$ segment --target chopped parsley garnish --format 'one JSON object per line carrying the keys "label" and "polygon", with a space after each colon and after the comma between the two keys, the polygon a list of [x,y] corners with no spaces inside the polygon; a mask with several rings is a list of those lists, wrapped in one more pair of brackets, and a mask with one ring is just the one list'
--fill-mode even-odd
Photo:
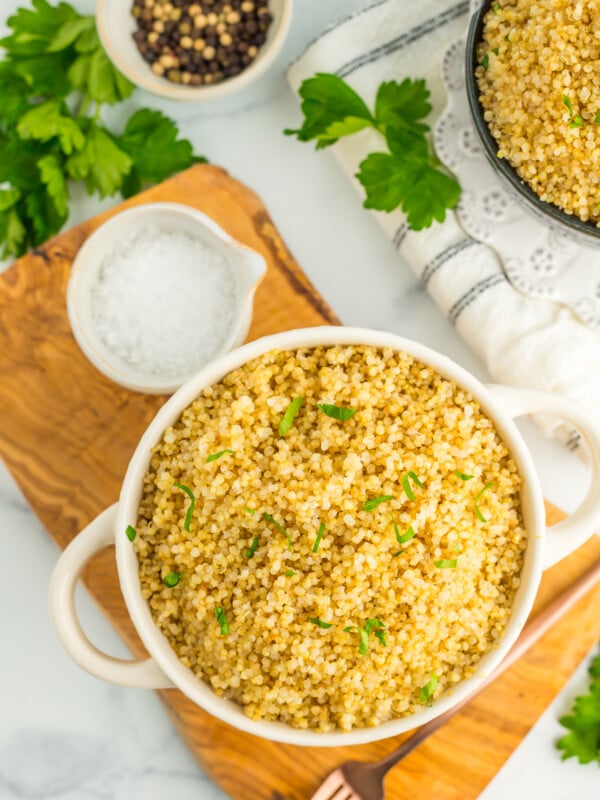
{"label": "chopped parsley garnish", "polygon": [[452,569],[457,567],[457,558],[453,559],[443,559],[435,561],[434,564],[436,568],[445,569]]}
{"label": "chopped parsley garnish", "polygon": [[248,507],[246,507],[245,510],[249,515],[254,516],[256,512],[256,510]]}
{"label": "chopped parsley garnish", "polygon": [[364,511],[371,511],[378,507],[381,503],[389,501],[393,499],[391,495],[383,495],[368,500],[364,503],[363,508]]}
{"label": "chopped parsley garnish", "polygon": [[494,485],[494,482],[489,482],[485,484],[485,485],[476,496],[474,500],[474,509],[477,516],[480,521],[484,523],[488,521],[486,517],[482,513],[479,507],[477,502],[482,495],[489,489]]}
{"label": "chopped parsley garnish", "polygon": [[474,477],[475,476],[466,474],[457,469],[456,469],[454,473],[456,477],[465,482],[470,480],[474,478]]}
{"label": "chopped parsley garnish", "polygon": [[172,588],[176,586],[180,581],[183,576],[183,573],[179,573],[177,572],[173,571],[164,576],[162,579],[166,586]]}
{"label": "chopped parsley garnish", "polygon": [[499,54],[499,48],[493,48],[492,51],[497,57]]}
{"label": "chopped parsley garnish", "polygon": [[406,495],[409,500],[415,500],[415,495],[410,483],[411,479],[414,484],[421,488],[424,488],[424,484],[420,480],[414,471],[409,471],[402,479],[402,485]]}
{"label": "chopped parsley garnish", "polygon": [[259,543],[259,537],[255,536],[252,541],[249,548],[244,551],[244,557],[251,558],[255,553]]}
{"label": "chopped parsley garnish", "polygon": [[303,403],[303,397],[296,397],[288,406],[279,424],[278,428],[279,436],[283,436],[290,430],[297,415]]}
{"label": "chopped parsley garnish", "polygon": [[186,531],[190,531],[190,526],[193,515],[195,504],[195,497],[192,491],[187,485],[175,482],[174,486],[179,489],[186,493],[190,499],[190,504],[187,511],[184,523],[184,527]]}
{"label": "chopped parsley garnish", "polygon": [[317,406],[324,414],[334,419],[342,421],[346,421],[353,417],[357,413],[357,409],[352,409],[341,407],[335,405],[318,403]]}
{"label": "chopped parsley garnish", "polygon": [[489,65],[489,54],[486,53],[483,57],[480,62],[481,66],[485,69],[487,69]]}
{"label": "chopped parsley garnish", "polygon": [[318,530],[317,536],[313,545],[312,551],[315,553],[318,551],[322,537],[325,531],[325,524],[321,523]]}
{"label": "chopped parsley garnish", "polygon": [[435,673],[431,673],[431,676],[428,682],[420,689],[419,700],[422,703],[432,705],[433,695],[437,687],[439,682],[438,677]]}
{"label": "chopped parsley garnish", "polygon": [[128,525],[126,529],[126,535],[130,542],[133,542],[135,539],[137,534],[136,530],[133,526],[129,525]]}
{"label": "chopped parsley garnish", "polygon": [[262,513],[262,519],[272,524],[282,533],[286,536],[287,542],[287,549],[292,551],[292,544],[290,535],[287,531],[281,524],[276,521],[272,515],[265,512]]}
{"label": "chopped parsley garnish", "polygon": [[569,112],[569,128],[575,128],[580,127],[584,125],[584,121],[581,115],[575,115],[571,101],[566,95],[562,95],[562,99],[563,103],[567,108]]}
{"label": "chopped parsley garnish", "polygon": [[398,525],[394,522],[394,530],[396,538],[399,544],[404,544],[414,538],[416,534],[412,526],[410,526],[404,534],[400,534]]}
{"label": "chopped parsley garnish", "polygon": [[508,42],[510,41],[510,32],[505,35],[504,40]]}
{"label": "chopped parsley garnish", "polygon": [[332,623],[328,623],[324,621],[317,617],[313,617],[315,618],[310,618],[309,620],[312,624],[316,625],[321,628],[326,629],[327,629],[331,628],[333,624]]}
{"label": "chopped parsley garnish", "polygon": [[600,111],[598,111],[595,116],[593,122],[596,124],[600,124]]}
{"label": "chopped parsley garnish", "polygon": [[500,4],[497,2],[493,4],[492,9],[495,12],[493,13],[498,13],[498,12],[500,8]]}
{"label": "chopped parsley garnish", "polygon": [[571,119],[573,116],[573,109],[572,104],[568,96],[564,95],[562,96],[562,100],[563,104],[567,107]]}
{"label": "chopped parsley garnish", "polygon": [[216,460],[227,454],[229,455],[234,454],[235,450],[228,448],[217,452],[210,455],[206,457],[206,463],[208,463]]}
{"label": "chopped parsley garnish", "polygon": [[290,569],[286,569],[284,573],[285,576],[287,577],[291,577],[295,575],[296,573],[294,570]]}
{"label": "chopped parsley garnish", "polygon": [[214,608],[214,613],[218,623],[220,627],[220,631],[221,635],[226,635],[230,632],[228,620],[222,607],[218,606]]}
{"label": "chopped parsley garnish", "polygon": [[369,636],[372,631],[377,639],[384,647],[386,646],[385,633],[385,624],[376,618],[366,620],[364,627],[356,626],[348,626],[344,628],[344,632],[358,632],[360,636],[359,654],[363,655],[367,653],[369,648]]}

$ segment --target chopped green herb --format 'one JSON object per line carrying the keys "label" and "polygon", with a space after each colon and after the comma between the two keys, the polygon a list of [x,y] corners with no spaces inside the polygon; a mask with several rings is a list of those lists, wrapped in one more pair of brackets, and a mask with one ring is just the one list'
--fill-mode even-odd
{"label": "chopped green herb", "polygon": [[474,509],[478,519],[485,524],[488,520],[485,518],[480,509],[477,502],[482,495],[489,489],[494,485],[494,482],[489,482],[485,484],[485,485],[476,496],[474,500]]}
{"label": "chopped green herb", "polygon": [[256,510],[248,507],[246,507],[245,510],[249,515],[254,516],[256,512]]}
{"label": "chopped green herb", "polygon": [[457,469],[454,473],[456,477],[465,482],[471,480],[475,476],[466,474]]}
{"label": "chopped green herb", "polygon": [[448,569],[457,568],[457,559],[442,559],[434,562],[435,568],[445,569],[450,568]]}
{"label": "chopped green herb", "polygon": [[583,119],[580,115],[576,115],[570,120],[569,125],[570,128],[575,128],[580,127],[584,125],[584,121]]}
{"label": "chopped green herb", "polygon": [[483,57],[480,62],[481,66],[485,69],[487,69],[489,65],[489,54],[486,53]]}
{"label": "chopped green herb", "polygon": [[384,631],[385,626],[379,619],[367,619],[364,627],[354,626],[348,626],[344,628],[344,632],[358,632],[360,636],[359,654],[363,655],[367,653],[369,648],[369,636],[372,631],[383,646],[386,646],[385,635]]}
{"label": "chopped green herb", "polygon": [[319,627],[324,629],[328,629],[332,627],[332,624],[324,621],[317,617],[313,617],[315,618],[310,618],[309,621],[313,624],[319,626]]}
{"label": "chopped green herb", "polygon": [[595,116],[593,122],[596,124],[600,124],[600,111],[598,111]]}
{"label": "chopped green herb", "polygon": [[126,529],[126,535],[130,542],[133,542],[135,539],[137,534],[136,530],[133,526],[129,525],[128,525]]}
{"label": "chopped green herb", "polygon": [[218,623],[220,627],[220,631],[221,635],[226,635],[230,632],[228,620],[222,607],[218,606],[214,608],[214,613]]}
{"label": "chopped green herb", "polygon": [[438,677],[435,673],[431,673],[431,676],[428,682],[420,689],[419,700],[422,703],[432,705],[433,695],[437,687],[439,682]]}
{"label": "chopped green herb", "polygon": [[317,536],[313,545],[312,551],[315,553],[318,551],[322,537],[325,531],[325,524],[321,523],[318,530]]}
{"label": "chopped green herb", "polygon": [[163,581],[168,587],[172,588],[176,586],[180,581],[184,574],[172,571],[163,577]]}
{"label": "chopped green herb", "polygon": [[398,525],[394,522],[394,530],[396,538],[399,544],[404,544],[414,538],[416,534],[412,526],[410,526],[405,533],[401,534],[400,533]]}
{"label": "chopped green herb", "polygon": [[424,484],[420,480],[414,471],[409,471],[402,479],[402,485],[404,489],[406,495],[409,500],[415,500],[415,495],[411,486],[410,481],[412,480],[414,484],[420,487],[420,488],[424,488]]}
{"label": "chopped green herb", "polygon": [[499,48],[493,48],[492,51],[497,57],[499,54]]}
{"label": "chopped green herb", "polygon": [[352,409],[341,407],[335,405],[318,403],[317,406],[320,410],[328,416],[337,420],[346,421],[353,417],[357,413],[357,409]]}
{"label": "chopped green herb", "polygon": [[460,553],[462,550],[461,544],[457,543],[453,546],[452,551],[456,553]]}
{"label": "chopped green herb", "polygon": [[573,115],[573,109],[572,104],[569,98],[565,95],[562,96],[562,101],[563,103],[567,108],[569,112],[570,117],[574,116]]}
{"label": "chopped green herb", "polygon": [[303,397],[296,397],[288,406],[279,424],[278,429],[279,435],[283,436],[290,430],[297,415],[303,403]]}
{"label": "chopped green herb", "polygon": [[179,489],[186,493],[190,499],[190,504],[187,511],[184,523],[184,527],[186,531],[190,531],[190,527],[194,509],[195,505],[195,497],[191,489],[187,485],[175,482],[174,486]]}
{"label": "chopped green herb", "polygon": [[391,495],[386,495],[377,497],[368,500],[364,503],[363,508],[364,511],[371,511],[378,507],[381,503],[389,501],[393,499]]}
{"label": "chopped green herb", "polygon": [[286,571],[285,569],[284,575],[287,577],[291,577],[295,575],[296,573],[295,571],[291,569],[287,569]]}
{"label": "chopped green herb", "polygon": [[505,35],[504,40],[508,42],[510,41],[510,32]]}
{"label": "chopped green herb", "polygon": [[216,460],[227,454],[234,454],[235,451],[229,448],[225,449],[217,452],[210,455],[206,458],[206,463],[208,463]]}
{"label": "chopped green herb", "polygon": [[259,542],[259,537],[255,536],[252,541],[249,548],[244,551],[244,557],[251,558],[257,550]]}
{"label": "chopped green herb", "polygon": [[385,624],[377,619],[368,619],[365,625],[365,629],[368,635],[373,630],[375,636],[381,644],[385,647],[387,646],[385,636]]}
{"label": "chopped green herb", "polygon": [[284,527],[274,519],[272,515],[265,512],[262,513],[262,519],[272,524],[282,533],[286,536],[287,542],[287,549],[292,551],[292,544],[290,535]]}
{"label": "chopped green herb", "polygon": [[493,4],[492,9],[495,12],[493,13],[498,13],[498,12],[500,8],[500,4],[497,2]]}
{"label": "chopped green herb", "polygon": [[557,742],[557,747],[563,751],[562,756],[564,760],[575,756],[582,765],[596,761],[600,766],[600,654],[592,660],[589,670],[591,679],[588,692],[575,698],[571,714],[560,718],[559,723],[564,727],[570,731]]}

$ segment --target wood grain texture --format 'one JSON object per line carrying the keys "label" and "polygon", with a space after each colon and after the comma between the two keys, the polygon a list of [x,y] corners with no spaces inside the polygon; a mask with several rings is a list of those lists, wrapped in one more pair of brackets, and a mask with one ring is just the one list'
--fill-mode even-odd
{"label": "wood grain texture", "polygon": [[[102,508],[116,500],[129,457],[139,437],[165,398],[133,393],[110,382],[90,365],[71,336],[65,305],[65,291],[74,254],[91,231],[119,209],[113,209],[65,233],[25,257],[0,276],[0,453],[53,539],[63,548]],[[397,767],[387,778],[388,797],[417,800],[469,800],[477,797],[566,681],[582,657],[600,637],[599,588],[584,599],[514,667]],[[235,238],[262,253],[269,267],[258,292],[249,339],[290,328],[338,322],[335,316],[294,261],[257,195],[218,168],[202,164],[124,203],[120,208],[156,200],[184,202],[209,214]],[[370,760],[391,751],[401,738],[365,746],[330,749],[295,747],[270,743],[239,732],[207,715],[174,689],[160,693],[174,724],[207,772],[236,800],[306,799],[329,771],[346,758]],[[128,618],[119,590],[112,549],[99,554],[85,571],[87,586],[133,653],[144,652]],[[590,562],[600,558],[600,540],[596,537],[544,576],[535,608],[539,610],[586,569]],[[561,513],[548,505],[549,520],[556,521]]]}

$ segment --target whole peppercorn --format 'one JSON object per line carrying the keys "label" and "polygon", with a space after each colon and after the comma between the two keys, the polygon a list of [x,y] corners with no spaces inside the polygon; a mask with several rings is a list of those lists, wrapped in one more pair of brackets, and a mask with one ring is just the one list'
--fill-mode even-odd
{"label": "whole peppercorn", "polygon": [[266,0],[158,0],[134,0],[131,12],[138,26],[132,36],[140,53],[150,65],[153,73],[173,82],[193,86],[217,83],[237,75],[250,65],[258,55],[273,19]]}

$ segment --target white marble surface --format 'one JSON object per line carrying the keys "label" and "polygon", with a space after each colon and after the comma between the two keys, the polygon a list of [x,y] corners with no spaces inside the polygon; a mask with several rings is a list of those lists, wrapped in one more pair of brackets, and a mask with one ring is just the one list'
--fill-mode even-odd
{"label": "white marble surface", "polygon": [[[63,800],[156,800],[169,796],[184,800],[220,800],[224,794],[205,777],[178,738],[156,697],[151,692],[119,688],[102,683],[75,667],[58,644],[48,618],[46,594],[50,572],[59,554],[4,469],[0,467],[0,562],[3,566],[0,587],[0,625],[3,655],[0,688],[0,800],[52,798]],[[193,140],[198,150],[254,188],[267,204],[282,234],[302,266],[345,323],[385,329],[414,338],[444,352],[484,379],[485,371],[420,287],[362,205],[330,156],[281,135],[282,128],[298,121],[298,106],[283,80],[282,67],[327,25],[345,13],[368,4],[365,0],[297,0],[291,36],[278,64],[257,89],[245,97],[210,107],[172,105],[138,93],[130,105],[157,104],[180,121],[182,132]],[[553,744],[561,732],[555,718],[568,711],[573,697],[586,687],[585,662],[482,796],[487,800],[529,800],[530,796],[553,800],[591,800],[600,796],[599,766],[561,762]],[[524,423],[523,429],[539,464],[547,497],[566,509],[574,507],[586,486],[586,471],[578,461]],[[115,654],[126,654],[123,646],[82,590],[79,604],[85,628],[96,643]],[[73,223],[116,201],[97,202],[78,193],[73,195]],[[15,0],[0,0],[2,20],[19,4]],[[91,10],[93,2],[82,0],[75,5]],[[469,754],[457,754],[457,763]]]}

